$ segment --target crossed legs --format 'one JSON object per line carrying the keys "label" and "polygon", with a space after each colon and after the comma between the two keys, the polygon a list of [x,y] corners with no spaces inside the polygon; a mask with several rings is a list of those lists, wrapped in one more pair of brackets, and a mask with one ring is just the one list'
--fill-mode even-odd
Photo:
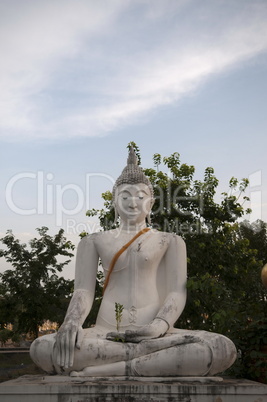
{"label": "crossed legs", "polygon": [[49,373],[68,374],[73,376],[194,376],[213,375],[226,369],[232,364],[236,356],[236,351],[232,342],[223,336],[202,331],[191,331],[177,330],[162,338],[144,341],[137,344],[115,342],[109,341],[101,337],[97,338],[85,335],[80,351],[76,349],[73,367],[63,371],[55,362],[53,355],[55,344],[55,334],[45,336],[36,340],[31,346],[31,356],[35,363]]}

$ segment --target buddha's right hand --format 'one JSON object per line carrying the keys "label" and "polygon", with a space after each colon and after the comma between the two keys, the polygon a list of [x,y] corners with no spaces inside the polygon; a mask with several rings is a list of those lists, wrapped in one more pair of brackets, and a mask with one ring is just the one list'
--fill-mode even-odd
{"label": "buddha's right hand", "polygon": [[80,350],[81,343],[83,336],[83,330],[81,326],[72,321],[70,321],[62,324],[57,334],[56,339],[56,352],[57,364],[63,369],[67,369],[73,366],[74,356],[74,351],[76,346]]}

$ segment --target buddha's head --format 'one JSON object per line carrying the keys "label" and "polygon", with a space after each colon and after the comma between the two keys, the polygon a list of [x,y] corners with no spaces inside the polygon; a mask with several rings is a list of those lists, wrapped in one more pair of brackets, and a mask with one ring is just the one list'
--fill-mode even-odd
{"label": "buddha's head", "polygon": [[146,217],[150,224],[149,216],[154,202],[153,188],[148,178],[147,178],[138,164],[136,155],[133,148],[131,146],[128,158],[127,165],[123,170],[121,174],[115,182],[112,193],[113,197],[113,202],[115,210],[115,221],[118,215],[120,216],[121,220],[125,222],[139,224],[145,221]]}

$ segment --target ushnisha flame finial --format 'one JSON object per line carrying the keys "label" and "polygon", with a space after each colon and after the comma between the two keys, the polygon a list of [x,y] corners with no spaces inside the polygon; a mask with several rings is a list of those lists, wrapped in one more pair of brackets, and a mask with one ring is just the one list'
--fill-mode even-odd
{"label": "ushnisha flame finial", "polygon": [[138,159],[133,147],[131,146],[129,150],[129,152],[127,160],[127,165],[132,165],[130,164],[137,165],[138,165]]}
{"label": "ushnisha flame finial", "polygon": [[135,152],[133,147],[130,147],[126,166],[123,170],[121,174],[117,179],[114,185],[112,193],[113,196],[113,200],[115,200],[115,193],[118,186],[122,184],[135,184],[142,183],[146,184],[149,188],[151,195],[152,199],[154,195],[152,184],[143,172],[142,168],[138,165],[138,160]]}

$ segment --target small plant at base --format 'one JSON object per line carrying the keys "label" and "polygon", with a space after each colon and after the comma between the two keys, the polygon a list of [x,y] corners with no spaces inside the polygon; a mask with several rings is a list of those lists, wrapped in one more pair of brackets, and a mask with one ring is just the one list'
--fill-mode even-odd
{"label": "small plant at base", "polygon": [[123,309],[124,311],[124,306],[119,303],[115,302],[115,307],[116,323],[117,323],[116,327],[118,332],[119,332],[120,324],[122,319]]}

